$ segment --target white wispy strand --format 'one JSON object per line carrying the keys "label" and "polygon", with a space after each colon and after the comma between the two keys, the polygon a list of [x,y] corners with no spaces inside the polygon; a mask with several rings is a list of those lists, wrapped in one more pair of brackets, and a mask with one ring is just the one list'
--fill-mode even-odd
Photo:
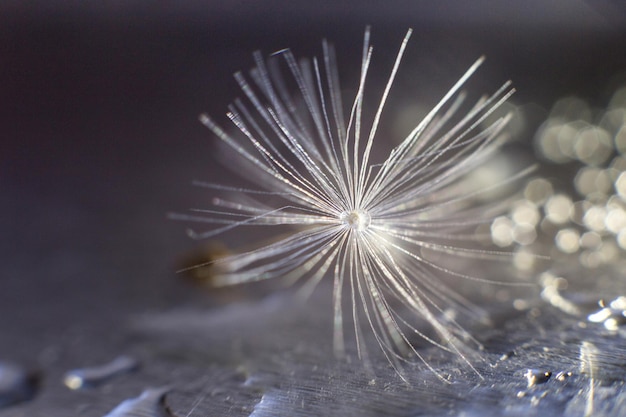
{"label": "white wispy strand", "polygon": [[[518,177],[511,178],[479,191],[460,180],[485,162],[501,144],[501,132],[509,117],[501,117],[482,130],[478,128],[514,92],[508,81],[492,95],[480,99],[465,115],[457,116],[466,96],[460,90],[485,59],[479,57],[428,114],[382,162],[371,163],[379,124],[412,30],[404,38],[371,124],[362,119],[366,81],[373,53],[369,29],[365,33],[360,80],[346,121],[344,116],[334,47],[323,42],[323,60],[298,61],[289,49],[279,51],[267,63],[259,53],[254,54],[256,65],[247,78],[242,72],[234,75],[248,102],[237,100],[229,108],[228,117],[243,135],[234,138],[205,114],[200,121],[237,154],[248,176],[263,188],[255,190],[202,182],[198,185],[234,195],[234,201],[214,198],[215,209],[203,210],[179,218],[215,224],[215,229],[191,235],[204,239],[242,226],[301,226],[279,241],[219,261],[219,284],[228,285],[273,278],[306,279],[303,290],[310,291],[325,277],[334,279],[334,348],[339,355],[344,351],[342,298],[348,292],[359,357],[367,356],[361,327],[369,327],[388,361],[401,373],[401,363],[411,352],[430,366],[409,340],[416,336],[436,346],[461,356],[472,369],[464,345],[478,343],[443,311],[451,308],[464,314],[476,315],[477,309],[436,277],[444,275],[487,283],[486,279],[461,273],[431,260],[424,251],[441,252],[448,257],[495,259],[509,256],[500,252],[468,248],[475,236],[467,230],[489,220],[487,208],[474,205],[477,196]],[[299,93],[294,97],[278,69],[276,59],[283,58]],[[430,324],[438,336],[436,340],[415,326],[420,319]]]}

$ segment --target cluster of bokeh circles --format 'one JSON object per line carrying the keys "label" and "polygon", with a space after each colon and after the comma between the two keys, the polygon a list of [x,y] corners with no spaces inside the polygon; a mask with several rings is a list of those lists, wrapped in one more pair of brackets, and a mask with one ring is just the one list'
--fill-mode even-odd
{"label": "cluster of bokeh circles", "polygon": [[500,247],[515,247],[514,266],[521,270],[530,270],[534,268],[538,254],[549,256],[553,262],[566,261],[591,269],[622,262],[622,256],[626,249],[626,85],[615,91],[604,109],[595,109],[582,99],[573,97],[563,98],[554,104],[548,116],[536,132],[534,140],[536,152],[544,162],[551,174],[533,177],[525,186],[522,197],[514,203],[510,212],[493,220],[490,230],[492,241]]}

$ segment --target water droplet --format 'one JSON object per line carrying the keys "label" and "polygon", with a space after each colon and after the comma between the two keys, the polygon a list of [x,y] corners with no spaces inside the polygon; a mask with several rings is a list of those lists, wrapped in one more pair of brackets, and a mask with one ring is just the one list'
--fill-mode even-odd
{"label": "water droplet", "polygon": [[580,234],[577,229],[571,228],[565,228],[560,230],[559,230],[555,238],[556,245],[562,252],[567,253],[576,253],[580,248]]}
{"label": "water droplet", "polygon": [[64,377],[64,384],[69,388],[74,390],[94,387],[101,384],[110,379],[118,375],[136,370],[139,366],[139,362],[135,359],[127,356],[120,356],[108,363],[103,365],[72,370],[66,373]]}
{"label": "water droplet", "polygon": [[626,323],[626,297],[621,296],[610,302],[607,307],[603,302],[600,303],[601,309],[588,315],[587,320],[596,323],[602,323],[607,330],[616,331]]}
{"label": "water droplet", "polygon": [[505,353],[500,356],[499,361],[502,361],[507,360],[516,355],[514,351],[510,351]]}
{"label": "water droplet", "polygon": [[125,400],[103,417],[171,417],[173,416],[165,404],[165,394],[171,390],[165,386],[160,388],[150,388],[143,391],[141,395],[135,398]]}
{"label": "water droplet", "polygon": [[524,375],[526,377],[529,388],[536,385],[546,383],[550,378],[553,372],[543,370],[533,369],[528,369]]}
{"label": "water droplet", "polygon": [[527,202],[540,206],[544,204],[554,193],[552,185],[547,179],[541,178],[537,178],[530,181],[526,186],[524,190],[524,196]]}
{"label": "water droplet", "polygon": [[571,213],[573,209],[573,203],[570,197],[564,194],[556,194],[548,199],[544,208],[547,219],[554,224],[563,224],[569,221]]}
{"label": "water droplet", "polygon": [[39,378],[36,374],[27,371],[23,368],[17,365],[9,363],[4,363],[0,362],[0,408],[4,407],[32,399],[37,390]]}
{"label": "water droplet", "polygon": [[555,379],[562,382],[566,381],[568,379],[573,376],[573,373],[570,371],[560,371],[560,372],[556,374]]}
{"label": "water droplet", "polygon": [[504,216],[495,218],[490,227],[492,239],[495,244],[501,247],[505,247],[510,246],[513,242],[513,232],[514,222],[510,219]]}

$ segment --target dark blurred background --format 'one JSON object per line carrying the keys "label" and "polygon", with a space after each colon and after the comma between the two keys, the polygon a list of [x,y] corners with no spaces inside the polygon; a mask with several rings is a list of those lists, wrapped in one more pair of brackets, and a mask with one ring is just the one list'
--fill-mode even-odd
{"label": "dark blurred background", "polygon": [[[181,282],[174,273],[179,257],[199,244],[186,238],[184,224],[167,219],[167,213],[208,205],[207,191],[191,186],[192,180],[218,180],[224,175],[212,156],[215,140],[196,118],[203,111],[218,117],[239,92],[231,74],[252,66],[251,52],[259,50],[269,53],[290,46],[298,56],[320,55],[323,37],[335,43],[346,90],[358,71],[364,27],[372,25],[375,73],[372,83],[384,80],[407,27],[415,30],[399,78],[397,106],[422,99],[431,106],[476,58],[484,54],[488,59],[471,86],[479,92],[491,90],[510,78],[518,91],[513,102],[547,110],[558,97],[575,94],[602,105],[619,83],[626,80],[626,8],[620,1],[414,1],[365,2],[307,1],[99,1],[6,1],[0,3],[0,359],[46,368],[47,348],[100,335],[115,340],[114,328],[128,315],[203,301],[203,294]],[[516,140],[530,146],[535,126],[529,125]]]}

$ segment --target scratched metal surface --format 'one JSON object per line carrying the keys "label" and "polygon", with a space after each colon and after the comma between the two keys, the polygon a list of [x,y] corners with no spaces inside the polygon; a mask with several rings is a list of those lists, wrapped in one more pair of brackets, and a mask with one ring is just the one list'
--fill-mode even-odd
{"label": "scratched metal surface", "polygon": [[[346,2],[318,9],[297,1],[286,8],[272,2],[230,8],[190,1],[174,11],[135,4],[66,8],[47,2],[32,8],[9,2],[0,7],[0,118],[2,126],[0,232],[0,362],[15,363],[36,374],[39,384],[32,399],[0,409],[0,416],[103,416],[147,388],[169,387],[165,402],[175,416],[444,415],[624,415],[626,406],[624,394],[624,334],[587,321],[596,300],[625,294],[623,272],[609,268],[590,274],[574,268],[566,272],[571,285],[568,293],[581,309],[578,315],[568,314],[538,296],[539,290],[508,294],[500,303],[486,303],[494,324],[489,328],[470,327],[485,346],[480,358],[473,361],[482,379],[455,357],[434,349],[418,346],[435,368],[453,383],[443,384],[421,364],[406,366],[406,385],[372,347],[370,371],[356,360],[353,346],[348,359],[333,359],[329,291],[323,288],[304,304],[290,292],[259,286],[214,294],[189,285],[173,272],[183,257],[198,246],[184,235],[184,225],[166,219],[166,213],[203,205],[207,191],[189,185],[193,179],[207,180],[224,174],[210,156],[214,150],[210,136],[197,122],[199,112],[221,115],[226,105],[238,92],[230,74],[251,65],[250,53],[258,48],[268,52],[290,46],[300,55],[318,54],[322,37],[335,42],[346,77],[357,71],[363,27],[372,24],[376,53],[390,61],[407,26],[416,30],[405,64],[419,74],[398,90],[418,91],[433,101],[468,63],[485,53],[489,61],[478,78],[477,89],[512,78],[519,92],[513,100],[545,107],[561,96],[574,93],[600,100],[613,75],[626,69],[624,51],[624,9],[608,1],[591,8],[584,2],[559,2],[540,13],[538,8],[511,9],[482,1],[484,7],[443,9],[434,3],[397,2],[382,8],[349,6]],[[127,354],[142,363],[136,371],[119,375],[94,388],[74,392],[62,384],[67,371],[106,362]],[[527,369],[553,373],[548,381],[528,387]],[[488,269],[483,273],[513,279],[512,271]],[[527,146],[532,136],[532,127],[520,133],[521,147]],[[513,309],[511,301],[518,296],[530,301],[523,309]],[[244,237],[235,235],[227,243],[234,246]],[[402,97],[397,106],[414,98]]]}

